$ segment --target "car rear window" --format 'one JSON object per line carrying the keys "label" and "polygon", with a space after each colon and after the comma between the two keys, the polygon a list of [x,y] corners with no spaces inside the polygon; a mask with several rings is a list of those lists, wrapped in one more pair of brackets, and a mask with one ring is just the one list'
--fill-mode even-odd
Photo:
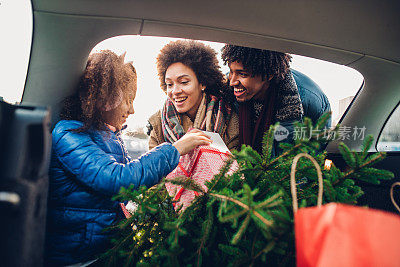
{"label": "car rear window", "polygon": [[400,105],[399,103],[397,107],[394,111],[386,123],[379,138],[377,145],[377,150],[380,151],[400,151]]}
{"label": "car rear window", "polygon": [[[143,134],[146,130],[145,126],[149,117],[159,109],[161,108],[165,100],[166,96],[161,89],[156,69],[156,58],[161,48],[169,42],[178,39],[174,38],[140,36],[119,36],[104,40],[98,44],[93,48],[92,52],[108,49],[120,55],[126,51],[125,60],[133,62],[138,74],[138,91],[134,102],[135,114],[129,117],[127,121],[128,126],[127,130],[126,143],[133,138],[140,138],[136,141],[146,142],[147,140]],[[329,99],[332,111],[332,126],[337,124],[363,83],[363,76],[357,71],[348,67],[317,59],[296,55],[292,55],[292,60],[291,67],[307,75],[316,82]],[[223,73],[229,73],[229,68],[223,64],[221,57],[221,50],[224,45],[223,43],[201,41],[211,46],[218,54],[217,56]],[[141,145],[140,148],[145,147]]]}
{"label": "car rear window", "polygon": [[22,98],[27,72],[31,47],[33,23],[31,1],[27,0],[22,0],[18,1],[0,1],[0,31],[1,39],[0,48],[0,73],[2,73],[0,92],[0,96],[6,101],[11,103],[20,102]]}

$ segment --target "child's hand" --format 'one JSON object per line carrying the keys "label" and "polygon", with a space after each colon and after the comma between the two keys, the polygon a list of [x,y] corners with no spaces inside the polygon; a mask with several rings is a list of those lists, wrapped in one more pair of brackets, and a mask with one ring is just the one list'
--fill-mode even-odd
{"label": "child's hand", "polygon": [[188,153],[198,146],[203,145],[208,145],[212,142],[209,136],[207,135],[203,132],[197,129],[193,129],[188,132],[180,139],[174,143],[173,142],[173,146],[177,149],[180,154],[180,155],[184,155]]}

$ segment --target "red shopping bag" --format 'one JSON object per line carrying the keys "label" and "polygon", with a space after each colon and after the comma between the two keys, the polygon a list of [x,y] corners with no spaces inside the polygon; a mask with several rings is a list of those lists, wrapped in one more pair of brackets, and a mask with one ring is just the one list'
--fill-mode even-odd
{"label": "red shopping bag", "polygon": [[[222,152],[215,148],[208,146],[200,146],[184,156],[181,156],[180,161],[176,169],[169,174],[166,179],[172,179],[176,177],[185,176],[192,179],[206,191],[207,189],[205,182],[207,181],[211,181],[224,165],[227,159],[231,158],[231,154]],[[198,194],[196,191],[188,190],[178,185],[175,185],[171,183],[166,183],[166,187],[169,194],[175,202],[174,206],[176,210],[182,206],[181,212],[182,211],[187,208]],[[228,173],[228,174],[234,172],[238,167],[236,161],[234,161]]]}
{"label": "red shopping bag", "polygon": [[[400,216],[387,212],[359,207],[334,203],[321,206],[322,200],[322,174],[316,161],[310,156],[306,154],[300,154],[295,157],[292,165],[291,180],[295,226],[296,248],[297,264],[299,267],[306,266],[321,266],[325,267],[336,266],[349,266],[353,267],[358,266],[376,266],[380,267],[389,266],[400,266]],[[317,207],[305,208],[297,210],[297,200],[295,183],[294,181],[295,169],[298,159],[303,156],[311,159],[316,166],[320,182],[320,191]]]}

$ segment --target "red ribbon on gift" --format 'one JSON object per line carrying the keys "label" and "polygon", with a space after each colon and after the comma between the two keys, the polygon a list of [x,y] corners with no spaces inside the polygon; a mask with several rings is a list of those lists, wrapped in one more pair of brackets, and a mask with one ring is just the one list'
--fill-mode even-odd
{"label": "red ribbon on gift", "polygon": [[123,203],[119,203],[120,206],[122,211],[127,219],[129,219],[132,215],[130,213],[126,208],[125,204]]}

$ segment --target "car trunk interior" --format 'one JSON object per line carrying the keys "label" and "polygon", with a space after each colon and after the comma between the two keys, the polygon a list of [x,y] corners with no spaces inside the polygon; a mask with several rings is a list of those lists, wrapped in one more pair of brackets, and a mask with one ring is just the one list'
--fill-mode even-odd
{"label": "car trunk interior", "polygon": [[[342,119],[341,125],[350,127],[359,126],[366,126],[366,134],[372,134],[376,139],[381,132],[388,117],[398,105],[400,98],[400,55],[399,51],[400,39],[400,22],[398,12],[400,8],[400,1],[365,1],[361,0],[315,1],[302,0],[292,1],[215,1],[206,0],[168,1],[150,0],[146,1],[106,0],[91,1],[87,0],[33,0],[34,26],[30,62],[21,105],[37,107],[42,106],[50,108],[51,118],[44,115],[39,128],[48,132],[57,120],[62,100],[73,92],[90,52],[95,45],[108,38],[121,35],[133,35],[175,37],[220,42],[297,54],[324,60],[354,68],[364,76],[363,85]],[[389,189],[394,180],[377,185],[360,184],[367,193],[360,202],[371,207],[395,212],[389,197]],[[395,181],[400,181],[400,152],[389,152],[386,159],[378,163],[375,167],[390,170],[395,173]],[[46,140],[41,146],[46,156],[41,156],[45,162],[35,160],[38,144],[34,142],[23,143],[32,158],[32,164],[47,166],[49,159],[48,144]],[[345,165],[338,152],[336,140],[327,146],[328,157],[340,168],[345,169]],[[352,149],[359,150],[363,140],[343,140]],[[21,158],[17,156],[6,163],[10,166],[17,166]],[[35,126],[37,117],[26,116],[27,124]],[[32,184],[31,179],[23,175],[15,174],[19,178]],[[376,152],[376,142],[369,152]],[[39,170],[34,165],[31,170]],[[48,133],[38,134],[46,137]],[[14,138],[11,134],[5,138]],[[28,226],[20,224],[26,230]],[[13,228],[6,231],[17,231]],[[34,183],[35,186],[44,186]]]}

